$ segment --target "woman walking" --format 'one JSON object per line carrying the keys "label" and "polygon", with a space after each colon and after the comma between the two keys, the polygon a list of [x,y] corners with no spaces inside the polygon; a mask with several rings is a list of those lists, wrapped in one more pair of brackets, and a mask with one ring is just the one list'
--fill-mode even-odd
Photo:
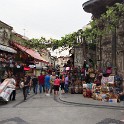
{"label": "woman walking", "polygon": [[60,82],[61,88],[61,93],[64,94],[65,92],[64,93],[65,86],[64,88],[65,82],[65,78],[64,73],[63,76],[62,74],[60,78],[61,80],[61,84]]}
{"label": "woman walking", "polygon": [[60,84],[60,80],[58,75],[56,75],[56,79],[54,81],[54,94],[57,95],[58,95]]}

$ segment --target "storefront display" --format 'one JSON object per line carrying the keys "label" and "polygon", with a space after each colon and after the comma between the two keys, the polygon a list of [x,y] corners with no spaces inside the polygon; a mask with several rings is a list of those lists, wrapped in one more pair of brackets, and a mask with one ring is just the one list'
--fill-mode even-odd
{"label": "storefront display", "polygon": [[115,85],[115,76],[111,75],[107,77],[102,76],[101,83],[100,87],[99,85],[98,87],[95,83],[91,84],[93,83],[88,84],[88,83],[86,84],[85,82],[83,85],[83,95],[84,97],[93,98],[95,100],[103,101],[104,102],[108,102],[115,103],[120,102],[120,96],[118,90],[117,85]]}

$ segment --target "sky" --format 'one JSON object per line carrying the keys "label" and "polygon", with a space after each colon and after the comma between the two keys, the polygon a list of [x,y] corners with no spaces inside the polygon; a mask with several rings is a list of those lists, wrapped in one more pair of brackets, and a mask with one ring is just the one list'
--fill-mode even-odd
{"label": "sky", "polygon": [[85,12],[82,7],[82,4],[88,0],[2,0],[0,4],[1,11],[0,12],[0,20],[6,23],[14,28],[14,32],[15,31],[20,34],[24,35],[30,38],[39,38],[42,36],[46,37],[47,38],[60,38],[66,34],[72,33],[72,32],[76,31],[81,28],[85,25],[91,20],[91,16],[90,14]]}
{"label": "sky", "polygon": [[63,36],[67,34],[72,33],[77,30],[82,28],[87,24],[88,24],[91,19],[91,14],[85,12],[82,7],[82,4],[88,0],[2,0],[0,4],[1,11],[0,12],[0,20],[13,27],[14,31],[31,39],[32,38],[39,38],[43,36],[44,37],[48,39],[51,38],[59,39]]}

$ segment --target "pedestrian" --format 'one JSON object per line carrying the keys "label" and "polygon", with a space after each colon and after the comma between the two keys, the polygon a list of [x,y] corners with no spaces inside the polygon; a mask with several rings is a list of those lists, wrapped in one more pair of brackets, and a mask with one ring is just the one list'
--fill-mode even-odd
{"label": "pedestrian", "polygon": [[10,82],[9,87],[11,87],[13,90],[10,96],[10,100],[14,101],[16,96],[16,81],[14,75],[10,78]]}
{"label": "pedestrian", "polygon": [[60,82],[61,89],[61,93],[64,94],[65,92],[64,93],[65,86],[64,88],[65,82],[65,75],[63,75],[65,74],[61,75],[60,80],[61,78],[61,84]]}
{"label": "pedestrian", "polygon": [[26,101],[27,97],[27,93],[29,92],[27,92],[29,85],[29,80],[28,82],[27,77],[26,75],[21,83],[21,86],[23,90],[24,101]]}
{"label": "pedestrian", "polygon": [[58,75],[56,75],[56,79],[54,81],[54,95],[58,95],[60,84],[60,80]]}
{"label": "pedestrian", "polygon": [[69,81],[69,74],[67,74],[65,78],[65,93],[68,93]]}
{"label": "pedestrian", "polygon": [[46,95],[49,96],[50,94],[49,95],[50,85],[50,74],[48,72],[47,75],[45,77],[45,87]]}
{"label": "pedestrian", "polygon": [[45,79],[45,74],[43,72],[39,75],[41,76],[38,76],[39,88],[39,92],[42,93],[42,88],[44,93],[45,91],[45,85],[44,87]]}
{"label": "pedestrian", "polygon": [[54,80],[56,79],[55,72],[52,72],[52,74],[50,78],[51,79],[50,82],[50,93],[52,93],[52,91],[54,88]]}
{"label": "pedestrian", "polygon": [[26,76],[26,82],[28,83],[27,90],[28,95],[30,95],[30,91],[31,81],[31,77],[28,73]]}
{"label": "pedestrian", "polygon": [[32,78],[33,91],[36,95],[37,94],[38,84],[38,79],[35,74]]}

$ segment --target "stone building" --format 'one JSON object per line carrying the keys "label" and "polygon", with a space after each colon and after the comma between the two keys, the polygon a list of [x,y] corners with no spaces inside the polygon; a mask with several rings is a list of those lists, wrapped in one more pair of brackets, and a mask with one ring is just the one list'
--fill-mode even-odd
{"label": "stone building", "polygon": [[[103,37],[102,38],[98,43],[96,51],[97,66],[107,68],[105,67],[112,66],[113,68],[113,72],[116,73],[124,75],[124,20],[118,27],[117,29],[116,27],[116,32],[109,32],[111,33]],[[93,19],[98,18],[102,15],[101,14],[105,13],[107,9],[106,7],[108,6],[112,6],[116,3],[123,3],[123,0],[89,0],[83,4],[83,7],[84,11],[85,11],[92,14],[92,17]]]}
{"label": "stone building", "polygon": [[83,46],[79,46],[81,47],[74,47],[74,66],[77,66],[78,68],[78,66],[82,67],[83,65],[83,63],[85,59],[84,55]]}
{"label": "stone building", "polygon": [[67,64],[68,60],[70,60],[70,56],[61,56],[57,58],[57,62],[56,62],[58,66],[59,64],[60,72],[63,72],[64,68],[64,65]]}
{"label": "stone building", "polygon": [[14,61],[14,57],[17,52],[17,51],[13,49],[10,45],[11,36],[13,28],[14,27],[12,27],[5,23],[1,21],[0,22],[0,82],[1,82],[8,76],[10,76],[10,74],[12,71]]}

